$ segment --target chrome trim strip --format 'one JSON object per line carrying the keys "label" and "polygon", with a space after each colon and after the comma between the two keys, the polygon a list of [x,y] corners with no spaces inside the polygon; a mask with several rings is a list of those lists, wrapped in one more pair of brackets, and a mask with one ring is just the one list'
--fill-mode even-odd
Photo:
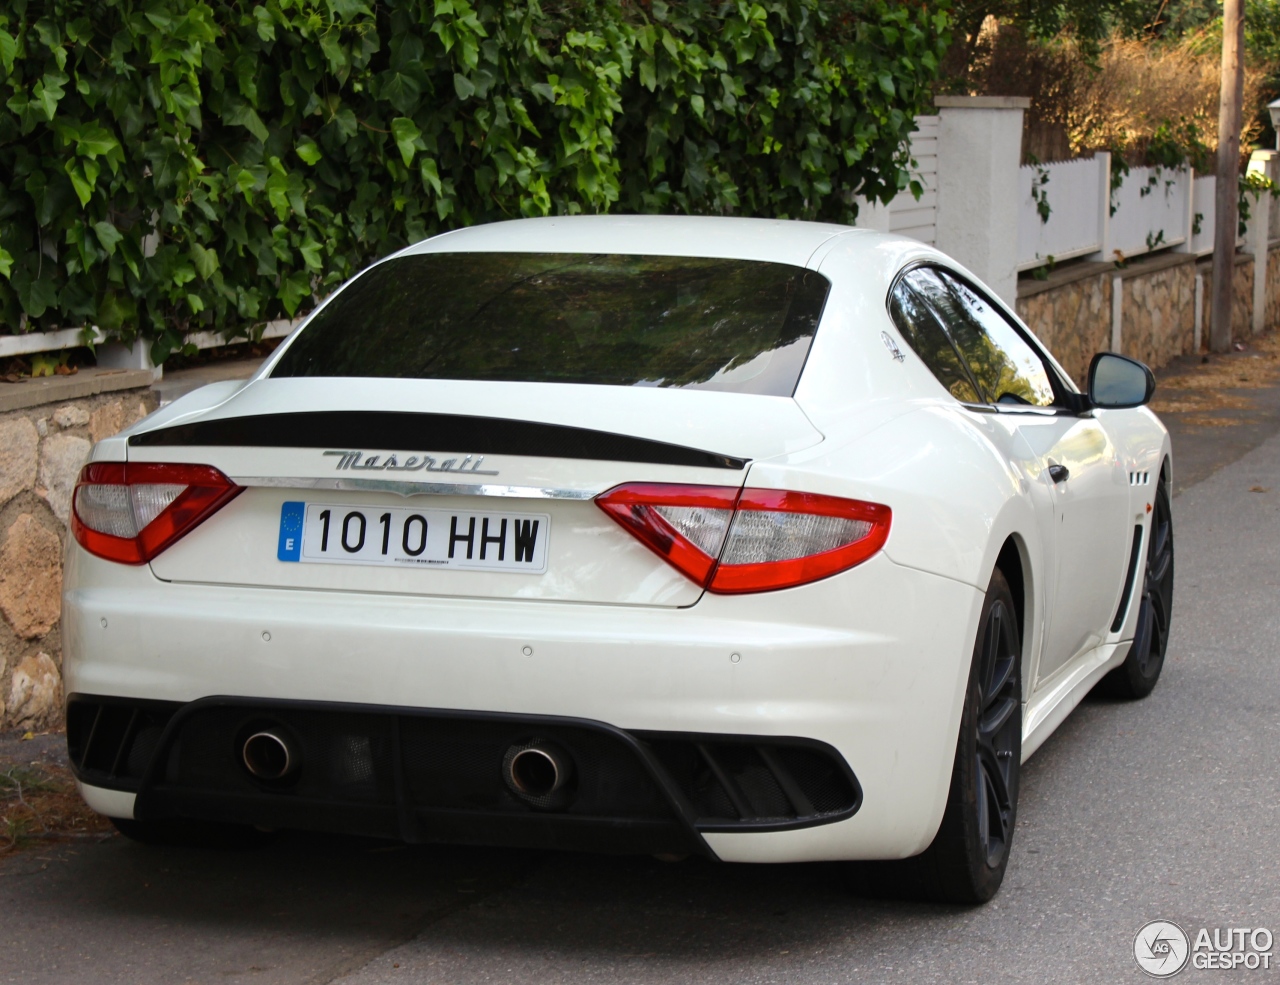
{"label": "chrome trim strip", "polygon": [[392,493],[404,497],[424,495],[445,496],[483,496],[538,499],[591,500],[603,490],[556,488],[491,484],[435,483],[347,477],[336,478],[279,477],[231,477],[231,481],[241,486],[292,489],[342,490]]}

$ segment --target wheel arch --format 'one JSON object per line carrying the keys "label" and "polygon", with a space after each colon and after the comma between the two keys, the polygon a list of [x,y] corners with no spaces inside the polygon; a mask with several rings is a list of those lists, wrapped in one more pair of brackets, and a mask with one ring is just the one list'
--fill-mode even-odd
{"label": "wheel arch", "polygon": [[1017,618],[1021,656],[1024,697],[1034,677],[1034,647],[1035,635],[1032,631],[1037,617],[1034,572],[1029,545],[1023,536],[1015,531],[1006,536],[996,556],[993,570],[1000,570],[1009,586],[1014,601]]}
{"label": "wheel arch", "polygon": [[1011,534],[1005,540],[997,556],[995,569],[1000,570],[1006,579],[1015,603],[1019,637],[1025,651],[1026,626],[1028,617],[1026,602],[1026,585],[1024,547],[1016,534]]}

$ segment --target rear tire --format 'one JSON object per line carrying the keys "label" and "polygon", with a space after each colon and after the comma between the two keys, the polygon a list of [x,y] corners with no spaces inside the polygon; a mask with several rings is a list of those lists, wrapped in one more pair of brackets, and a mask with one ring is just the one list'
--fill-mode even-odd
{"label": "rear tire", "polygon": [[158,820],[145,820],[110,818],[111,822],[121,834],[133,841],[150,846],[227,849],[245,849],[261,847],[274,840],[275,832],[265,832],[248,825],[226,823],[179,818]]}
{"label": "rear tire", "polygon": [[1174,546],[1170,499],[1167,481],[1162,473],[1152,503],[1152,514],[1147,539],[1143,586],[1137,600],[1138,620],[1130,650],[1123,663],[1103,678],[1097,689],[1104,695],[1129,700],[1145,698],[1154,688],[1160,677],[1167,648],[1172,612],[1174,572]]}
{"label": "rear tire", "polygon": [[983,605],[962,716],[948,800],[939,830],[925,853],[905,860],[854,864],[852,873],[855,889],[870,890],[874,895],[971,905],[988,902],[998,891],[1007,867],[1016,817],[1021,747],[1021,654],[1016,607],[1003,573],[994,571]]}

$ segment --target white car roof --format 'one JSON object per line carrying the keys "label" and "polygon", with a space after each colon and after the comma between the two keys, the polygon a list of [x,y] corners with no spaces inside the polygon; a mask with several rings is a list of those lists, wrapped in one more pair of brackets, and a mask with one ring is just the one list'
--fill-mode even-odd
{"label": "white car roof", "polygon": [[887,238],[870,231],[836,224],[786,220],[696,216],[606,215],[522,219],[479,225],[451,231],[417,243],[400,252],[398,256],[440,252],[519,252],[632,254],[722,258],[774,262],[806,267],[820,247],[835,237],[848,234],[866,239],[868,248]]}

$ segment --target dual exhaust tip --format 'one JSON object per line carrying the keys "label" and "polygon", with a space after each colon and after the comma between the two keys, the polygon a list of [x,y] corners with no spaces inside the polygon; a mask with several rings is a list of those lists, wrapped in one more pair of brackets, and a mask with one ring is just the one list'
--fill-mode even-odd
{"label": "dual exhaust tip", "polygon": [[295,772],[300,764],[300,757],[292,740],[281,732],[271,729],[254,732],[243,743],[241,750],[242,762],[250,774],[259,779],[269,781],[277,781],[285,779]]}
{"label": "dual exhaust tip", "polygon": [[527,744],[511,746],[504,757],[503,770],[505,780],[514,793],[523,799],[540,806],[552,806],[552,802],[564,797],[573,775],[572,759],[562,750],[553,744],[535,740]]}
{"label": "dual exhaust tip", "polygon": [[[555,807],[569,794],[568,787],[573,777],[573,763],[568,754],[552,743],[535,740],[528,743],[510,746],[503,758],[503,777],[509,788],[520,798],[537,806]],[[282,731],[272,728],[255,731],[245,739],[241,747],[241,759],[248,772],[257,779],[270,782],[283,781],[293,775],[301,766],[301,758],[293,740]]]}

